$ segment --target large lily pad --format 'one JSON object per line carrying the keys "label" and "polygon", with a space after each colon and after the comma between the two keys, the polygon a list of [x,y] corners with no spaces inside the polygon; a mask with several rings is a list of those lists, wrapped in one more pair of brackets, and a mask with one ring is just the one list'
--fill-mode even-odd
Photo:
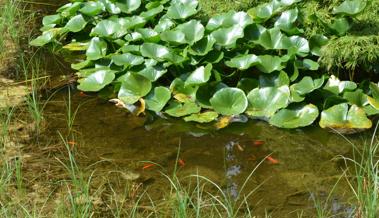
{"label": "large lily pad", "polygon": [[246,112],[249,116],[256,117],[262,117],[269,118],[275,114],[275,112],[282,108],[285,108],[289,103],[290,91],[288,86],[283,86],[279,87],[272,87],[258,88],[254,89],[249,93],[247,97],[249,102],[249,105]]}
{"label": "large lily pad", "polygon": [[206,111],[208,112],[205,112],[197,114],[193,114],[189,116],[184,118],[184,119],[186,122],[190,122],[207,123],[211,122],[216,120],[219,115],[217,112],[210,111]]}
{"label": "large lily pad", "polygon": [[243,113],[246,109],[248,105],[248,101],[246,96],[244,92],[241,90],[237,88],[223,88],[215,93],[213,97],[210,100],[210,102],[215,111],[223,115],[237,115]]}
{"label": "large lily pad", "polygon": [[147,97],[146,95],[145,101],[147,109],[152,110],[150,111],[160,112],[168,102],[169,101],[171,97],[171,93],[169,89],[165,87],[156,87]]}
{"label": "large lily pad", "polygon": [[113,55],[112,58],[112,59],[115,64],[119,66],[134,66],[142,64],[144,62],[144,58],[140,56],[135,55],[128,53],[126,53],[124,54]]}
{"label": "large lily pad", "polygon": [[240,26],[237,25],[232,27],[226,28],[221,28],[211,33],[211,35],[216,41],[216,43],[222,46],[229,47],[234,46],[236,43],[236,41],[244,36],[244,28]]}
{"label": "large lily pad", "polygon": [[277,56],[265,55],[260,55],[262,56],[258,56],[258,63],[256,66],[259,70],[265,73],[271,73],[275,71],[279,71],[283,69],[285,67],[281,64],[284,62],[281,58]]}
{"label": "large lily pad", "polygon": [[69,30],[71,32],[78,32],[84,29],[87,24],[87,23],[83,16],[81,15],[76,15],[69,20],[65,26],[65,29]]}
{"label": "large lily pad", "polygon": [[141,0],[117,0],[117,2],[115,3],[118,8],[120,8],[121,11],[125,13],[130,13],[136,10],[140,7],[141,3]]}
{"label": "large lily pad", "polygon": [[165,41],[181,44],[189,44],[191,45],[198,41],[202,39],[204,35],[204,28],[200,21],[194,20],[192,20],[188,22],[177,26],[175,29],[164,32],[161,35],[161,39]]}
{"label": "large lily pad", "polygon": [[97,70],[95,68],[95,72],[91,74],[85,78],[79,80],[80,85],[79,83],[78,89],[88,92],[95,92],[99,91],[109,84],[114,80],[116,71],[110,70],[103,70],[105,69]]}
{"label": "large lily pad", "polygon": [[149,80],[144,77],[140,75],[131,73],[129,72],[118,79],[121,83],[121,87],[118,94],[118,98],[127,104],[133,104],[137,102],[140,98],[146,96],[150,91],[152,87],[150,80]]}
{"label": "large lily pad", "polygon": [[367,1],[365,0],[346,0],[338,6],[333,9],[333,14],[339,14],[350,15],[355,15],[363,11],[365,8],[367,4]]}
{"label": "large lily pad", "polygon": [[317,118],[319,116],[319,112],[318,108],[314,105],[310,104],[306,105],[302,105],[296,106],[289,108],[283,109],[278,112],[272,117],[271,118],[269,122],[270,124],[281,128],[290,128],[288,129],[303,127],[311,125]]}
{"label": "large lily pad", "polygon": [[335,94],[339,94],[345,91],[352,91],[356,89],[357,88],[357,84],[355,82],[349,81],[341,81],[336,77],[333,74],[329,79],[327,83],[324,87],[323,89]]}
{"label": "large lily pad", "polygon": [[192,72],[186,80],[185,84],[186,86],[191,85],[200,85],[206,83],[210,79],[211,75],[212,68],[212,64],[207,64],[209,65],[199,67],[193,72]]}
{"label": "large lily pad", "polygon": [[187,102],[183,104],[176,102],[172,102],[167,108],[165,112],[171,116],[174,117],[181,117],[186,116],[192,114],[199,113],[201,109],[202,108],[195,103],[193,102]]}
{"label": "large lily pad", "polygon": [[167,16],[172,19],[185,19],[197,13],[198,11],[197,9],[198,5],[198,1],[196,0],[174,0],[171,2],[171,6],[168,8],[167,12]]}
{"label": "large lily pad", "polygon": [[226,61],[225,64],[230,67],[239,69],[240,70],[244,70],[248,69],[253,66],[259,63],[260,59],[256,55],[252,54],[248,54],[246,55],[238,56],[234,58],[233,57],[230,61]]}
{"label": "large lily pad", "polygon": [[87,49],[86,54],[88,60],[97,60],[106,56],[107,48],[107,43],[103,40],[97,37],[93,37],[95,38],[92,38]]}
{"label": "large lily pad", "polygon": [[229,28],[237,25],[242,27],[243,28],[253,23],[253,21],[249,15],[245,12],[241,12],[229,11],[229,12],[214,16],[209,20],[207,25],[206,28],[208,31],[213,31],[219,28]]}
{"label": "large lily pad", "polygon": [[320,126],[323,128],[346,129],[367,129],[372,127],[372,123],[370,119],[368,119],[364,110],[356,105],[352,105],[350,109],[347,103],[343,103],[334,106],[328,109],[323,111],[321,114]]}

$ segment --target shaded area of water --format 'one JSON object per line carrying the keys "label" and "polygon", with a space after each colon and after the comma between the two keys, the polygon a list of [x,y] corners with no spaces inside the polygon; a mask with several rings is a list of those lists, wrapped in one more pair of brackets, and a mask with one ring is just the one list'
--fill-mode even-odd
{"label": "shaded area of water", "polygon": [[[257,167],[256,171],[248,182],[243,195],[260,186],[249,201],[253,210],[259,214],[264,214],[266,210],[276,217],[296,217],[295,210],[308,210],[313,212],[314,204],[312,196],[326,197],[342,173],[342,164],[334,159],[338,155],[349,155],[351,147],[347,142],[337,135],[315,127],[296,130],[284,130],[273,127],[264,122],[253,121],[243,124],[234,124],[220,131],[210,129],[208,125],[202,125],[171,119],[167,120],[157,119],[152,122],[145,117],[137,117],[115,107],[111,104],[95,97],[82,97],[77,93],[73,93],[73,108],[80,106],[75,122],[74,128],[79,134],[79,145],[80,161],[81,165],[86,166],[96,163],[96,172],[105,175],[117,171],[122,172],[126,175],[131,172],[138,174],[140,181],[154,198],[159,199],[170,189],[166,179],[159,173],[160,167],[154,167],[143,170],[144,164],[140,161],[150,161],[158,164],[163,167],[163,171],[171,174],[176,163],[177,155],[182,162],[179,165],[178,176],[184,176],[197,173],[210,179],[218,184],[232,196],[236,197],[241,186],[252,171]],[[48,127],[51,137],[55,137],[57,131],[63,131],[66,127],[65,114],[66,109],[64,99],[67,99],[67,94],[59,93],[51,100],[46,109],[49,123]],[[343,184],[333,194],[335,214],[347,209],[342,205],[351,191]],[[351,140],[360,139],[358,135]],[[269,160],[264,159],[269,156]]]}

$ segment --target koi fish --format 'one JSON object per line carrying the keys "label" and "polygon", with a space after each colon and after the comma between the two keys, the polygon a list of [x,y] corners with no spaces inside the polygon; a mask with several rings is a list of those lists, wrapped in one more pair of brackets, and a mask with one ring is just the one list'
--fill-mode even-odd
{"label": "koi fish", "polygon": [[143,164],[145,165],[141,168],[144,170],[151,168],[155,166],[156,165],[151,163],[149,164]]}
{"label": "koi fish", "polygon": [[269,155],[266,159],[272,164],[279,164],[279,161],[270,156]]}
{"label": "koi fish", "polygon": [[264,144],[265,142],[262,140],[256,140],[253,142],[254,146],[260,146]]}
{"label": "koi fish", "polygon": [[185,165],[185,161],[181,159],[180,160],[179,158],[178,163],[180,166],[180,167],[184,167]]}
{"label": "koi fish", "polygon": [[80,92],[79,95],[81,97],[88,97],[88,95],[83,92]]}

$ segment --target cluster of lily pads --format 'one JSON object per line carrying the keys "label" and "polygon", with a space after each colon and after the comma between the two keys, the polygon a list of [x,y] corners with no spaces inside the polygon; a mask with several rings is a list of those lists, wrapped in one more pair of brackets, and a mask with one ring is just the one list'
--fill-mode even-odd
{"label": "cluster of lily pads", "polygon": [[[72,64],[72,68],[78,71],[79,82],[78,89],[87,92],[100,92],[114,94],[127,107],[138,102],[149,111],[168,114],[173,117],[183,117],[185,121],[210,122],[218,119],[246,115],[251,118],[265,120],[275,126],[285,128],[296,128],[310,125],[318,119],[321,127],[364,129],[372,126],[369,116],[379,113],[379,88],[377,84],[369,83],[358,85],[351,81],[341,81],[337,78],[320,72],[317,61],[321,48],[329,42],[326,36],[317,34],[308,39],[302,36],[303,30],[298,27],[300,14],[296,4],[302,0],[274,0],[245,12],[232,11],[214,16],[205,22],[195,18],[199,11],[199,3],[195,0],[74,0],[57,10],[57,14],[44,17],[42,30],[43,34],[30,43],[35,46],[56,45],[77,55],[77,62]],[[333,10],[335,21],[331,27],[339,34],[346,32],[349,26],[348,18],[361,12],[365,5],[358,1],[347,0]]]}

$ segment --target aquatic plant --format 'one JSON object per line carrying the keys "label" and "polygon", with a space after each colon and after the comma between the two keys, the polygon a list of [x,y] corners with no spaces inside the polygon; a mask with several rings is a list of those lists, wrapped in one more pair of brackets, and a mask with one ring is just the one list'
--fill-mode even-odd
{"label": "aquatic plant", "polygon": [[[86,92],[99,92],[112,98],[116,97],[125,108],[136,108],[130,106],[137,103],[141,105],[139,112],[146,109],[158,113],[163,112],[173,117],[184,117],[185,121],[212,122],[223,116],[248,116],[254,119],[267,120],[270,124],[283,128],[295,128],[311,125],[320,117],[320,125],[325,128],[358,129],[370,128],[373,123],[366,117],[379,113],[379,88],[377,84],[367,82],[359,85],[351,81],[341,81],[336,77],[322,72],[317,61],[324,46],[328,44],[328,38],[337,38],[346,34],[351,26],[351,19],[363,11],[367,5],[365,1],[347,0],[335,6],[331,14],[333,22],[325,25],[325,31],[308,37],[302,28],[301,12],[297,6],[301,0],[274,0],[250,9],[246,12],[231,11],[214,16],[205,22],[195,19],[200,9],[197,1],[189,0],[158,0],[152,1],[132,0],[120,1],[99,0],[95,1],[74,1],[59,8],[56,14],[44,17],[42,31],[42,35],[31,41],[31,45],[38,46],[53,45],[76,55],[72,68],[77,70],[79,89]],[[322,22],[322,18],[315,18],[315,22]]]}

